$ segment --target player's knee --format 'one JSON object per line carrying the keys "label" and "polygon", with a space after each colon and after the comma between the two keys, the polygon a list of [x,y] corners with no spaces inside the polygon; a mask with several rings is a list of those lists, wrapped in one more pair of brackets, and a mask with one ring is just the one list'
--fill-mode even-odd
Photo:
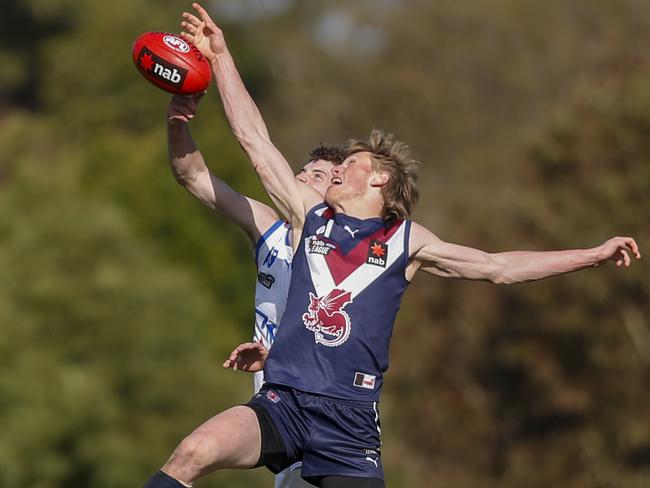
{"label": "player's knee", "polygon": [[197,476],[206,468],[209,463],[210,455],[214,456],[214,452],[210,453],[210,449],[214,450],[214,445],[210,445],[209,441],[205,435],[198,433],[193,433],[185,438],[177,447],[172,455],[163,468],[164,471],[173,476],[178,475],[187,478],[193,478]]}

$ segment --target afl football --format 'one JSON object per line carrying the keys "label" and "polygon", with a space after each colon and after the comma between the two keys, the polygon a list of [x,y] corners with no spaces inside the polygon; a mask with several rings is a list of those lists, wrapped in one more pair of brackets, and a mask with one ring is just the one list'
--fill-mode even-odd
{"label": "afl football", "polygon": [[211,80],[211,71],[210,64],[197,48],[178,35],[162,32],[148,32],[140,35],[135,41],[132,48],[132,58],[137,69],[145,78],[158,87],[170,93],[186,95],[192,95],[206,90]]}

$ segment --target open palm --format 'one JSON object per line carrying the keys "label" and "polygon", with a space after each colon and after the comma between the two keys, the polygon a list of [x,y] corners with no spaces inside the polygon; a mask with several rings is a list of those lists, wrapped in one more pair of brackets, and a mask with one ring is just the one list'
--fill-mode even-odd
{"label": "open palm", "polygon": [[182,15],[183,19],[181,26],[184,30],[180,33],[184,38],[193,44],[210,62],[226,49],[225,39],[221,30],[212,20],[206,11],[198,4],[194,3],[193,7],[197,12],[199,17],[193,14],[184,11]]}

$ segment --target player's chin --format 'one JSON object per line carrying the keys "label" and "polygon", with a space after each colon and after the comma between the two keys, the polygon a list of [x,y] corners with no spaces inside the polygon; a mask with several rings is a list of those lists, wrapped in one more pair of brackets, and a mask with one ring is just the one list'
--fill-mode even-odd
{"label": "player's chin", "polygon": [[337,202],[341,195],[341,191],[340,186],[336,185],[330,185],[327,189],[324,195],[325,202],[331,205]]}

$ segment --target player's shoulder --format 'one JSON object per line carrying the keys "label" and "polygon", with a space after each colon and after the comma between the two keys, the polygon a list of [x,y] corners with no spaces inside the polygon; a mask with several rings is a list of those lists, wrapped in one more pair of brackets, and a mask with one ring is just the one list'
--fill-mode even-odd
{"label": "player's shoulder", "polygon": [[257,244],[258,246],[267,242],[274,242],[281,240],[288,239],[291,234],[292,227],[288,222],[282,219],[278,218],[262,232]]}
{"label": "player's shoulder", "polygon": [[409,232],[409,252],[411,256],[417,253],[421,249],[426,246],[433,243],[440,242],[440,239],[431,231],[417,222],[411,221]]}
{"label": "player's shoulder", "polygon": [[411,241],[416,242],[423,239],[426,239],[427,235],[432,234],[429,230],[422,225],[414,221],[411,221],[410,230],[410,237]]}
{"label": "player's shoulder", "polygon": [[291,247],[291,226],[285,220],[277,219],[260,235],[255,245],[255,262],[257,263],[261,249],[265,247],[268,248],[276,248],[279,246],[283,246]]}

